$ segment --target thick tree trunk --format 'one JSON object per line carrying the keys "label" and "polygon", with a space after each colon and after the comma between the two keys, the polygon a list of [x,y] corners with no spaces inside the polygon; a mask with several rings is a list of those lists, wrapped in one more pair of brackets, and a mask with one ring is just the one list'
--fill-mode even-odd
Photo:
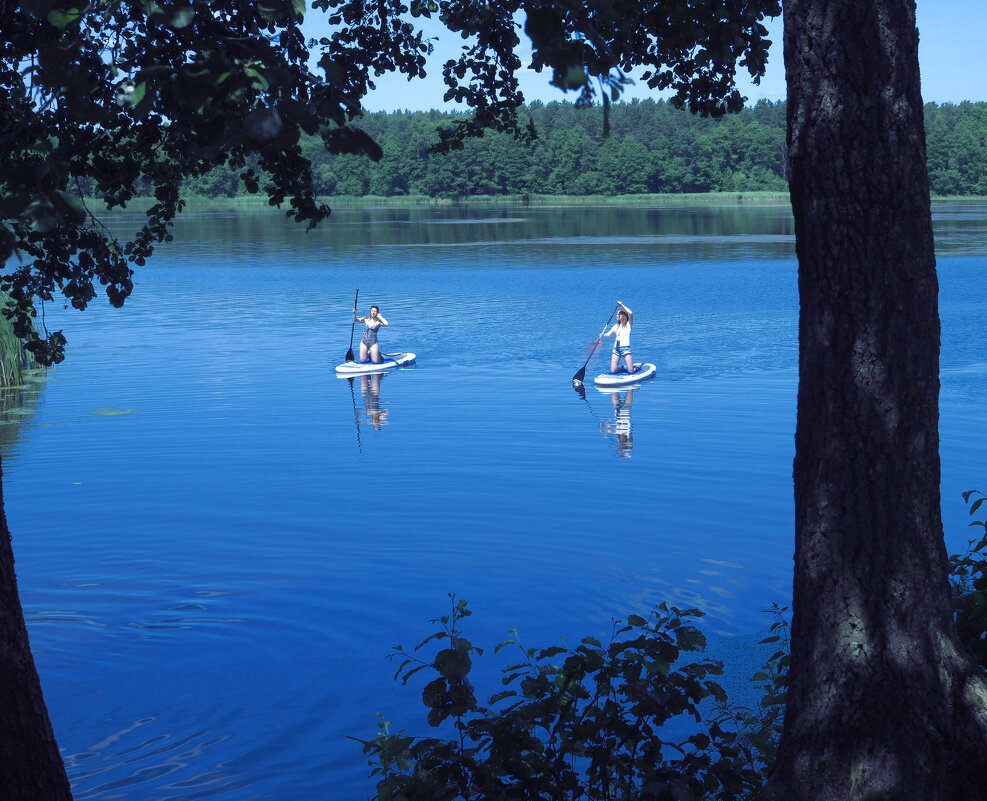
{"label": "thick tree trunk", "polygon": [[53,733],[34,661],[30,648],[16,581],[11,540],[3,507],[2,486],[2,466],[0,466],[0,798],[4,801],[71,801],[71,793],[62,758]]}
{"label": "thick tree trunk", "polygon": [[842,799],[987,799],[987,688],[983,674],[958,647],[951,620],[939,492],[938,413],[940,328],[913,0],[786,0],[784,8],[791,185],[799,265],[800,313],[800,374],[795,464],[796,549],[790,683],[784,731],[777,766],[763,797],[788,801]]}

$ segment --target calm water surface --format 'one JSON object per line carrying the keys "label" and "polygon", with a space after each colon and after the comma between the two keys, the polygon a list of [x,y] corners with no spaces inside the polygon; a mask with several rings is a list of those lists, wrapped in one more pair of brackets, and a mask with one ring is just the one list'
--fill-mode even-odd
{"label": "calm water surface", "polygon": [[[644,611],[663,600],[706,610],[708,630],[729,662],[767,625],[761,610],[790,596],[792,544],[791,468],[795,416],[797,291],[791,212],[782,205],[651,208],[440,208],[340,210],[317,232],[307,233],[272,214],[214,213],[189,216],[137,280],[136,290],[122,311],[95,304],[86,314],[46,308],[47,325],[64,328],[71,344],[67,361],[9,399],[2,436],[5,502],[14,538],[21,592],[53,722],[79,799],[279,799],[365,799],[372,789],[355,737],[373,736],[377,710],[406,729],[421,730],[417,691],[394,686],[388,650],[420,641],[453,592],[471,602],[473,642],[493,646],[515,627],[528,645],[606,633],[611,617]],[[941,281],[943,510],[949,547],[958,551],[968,538],[961,490],[984,485],[987,455],[980,444],[987,406],[987,343],[981,317],[987,256],[987,205],[951,204],[935,208]],[[658,378],[626,393],[574,392],[570,380],[619,297],[635,311],[634,353],[658,365]],[[349,347],[351,302],[359,286],[361,314],[376,302],[392,325],[380,335],[385,350],[414,350],[419,363],[376,381],[337,380],[332,369]],[[606,358],[597,355],[586,374],[603,372]]]}

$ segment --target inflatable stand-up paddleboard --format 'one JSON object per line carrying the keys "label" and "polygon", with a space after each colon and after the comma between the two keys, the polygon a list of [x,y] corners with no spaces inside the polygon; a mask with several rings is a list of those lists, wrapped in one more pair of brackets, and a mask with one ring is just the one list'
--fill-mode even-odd
{"label": "inflatable stand-up paddleboard", "polygon": [[374,373],[394,368],[414,362],[415,358],[415,353],[396,353],[394,354],[382,354],[383,358],[379,363],[352,361],[348,361],[336,366],[335,371],[338,376],[350,376]]}
{"label": "inflatable stand-up paddleboard", "polygon": [[599,375],[593,380],[597,387],[619,387],[638,383],[654,376],[656,369],[656,365],[649,363],[634,363],[635,372],[630,374],[624,368],[615,373],[604,373]]}

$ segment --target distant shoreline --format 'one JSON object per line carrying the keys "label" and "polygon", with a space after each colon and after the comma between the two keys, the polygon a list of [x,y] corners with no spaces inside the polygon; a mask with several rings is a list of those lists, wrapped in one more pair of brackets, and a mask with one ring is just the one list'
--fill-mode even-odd
{"label": "distant shoreline", "polygon": [[[790,200],[788,192],[717,192],[701,193],[570,196],[542,195],[513,196],[481,195],[459,198],[436,198],[418,195],[388,196],[322,196],[318,199],[333,208],[446,206],[491,206],[495,205],[516,206],[561,207],[622,206],[705,204],[711,205],[744,204],[788,204]],[[229,197],[187,197],[185,210],[190,212],[201,211],[228,211],[273,209],[282,213],[288,210],[286,204],[279,209],[270,206],[263,195]],[[986,201],[987,195],[962,195],[934,196],[931,201]],[[153,198],[137,197],[129,201],[125,211],[143,210],[154,202]],[[91,207],[97,207],[102,203],[97,199],[87,199]]]}

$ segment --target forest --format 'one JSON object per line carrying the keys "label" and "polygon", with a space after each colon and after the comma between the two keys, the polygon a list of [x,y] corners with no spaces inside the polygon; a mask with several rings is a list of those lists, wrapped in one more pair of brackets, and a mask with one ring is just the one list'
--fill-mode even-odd
{"label": "forest", "polygon": [[[531,145],[494,131],[465,142],[463,150],[444,154],[429,152],[438,139],[436,129],[456,118],[454,112],[412,111],[366,114],[362,121],[362,128],[382,146],[384,156],[378,163],[357,155],[326,156],[321,141],[313,137],[301,141],[304,155],[312,161],[317,194],[324,196],[421,196],[456,199],[477,196],[514,196],[539,195],[604,196],[651,193],[788,191],[784,172],[786,102],[760,101],[739,113],[716,119],[700,117],[674,107],[670,102],[649,100],[615,104],[610,108],[609,135],[604,135],[604,113],[600,107],[581,108],[569,102],[531,103],[522,111],[534,124],[538,136]],[[987,102],[929,105],[924,106],[930,184],[934,195],[987,195]],[[225,165],[185,183],[187,196],[230,197],[248,194],[237,170]]]}

